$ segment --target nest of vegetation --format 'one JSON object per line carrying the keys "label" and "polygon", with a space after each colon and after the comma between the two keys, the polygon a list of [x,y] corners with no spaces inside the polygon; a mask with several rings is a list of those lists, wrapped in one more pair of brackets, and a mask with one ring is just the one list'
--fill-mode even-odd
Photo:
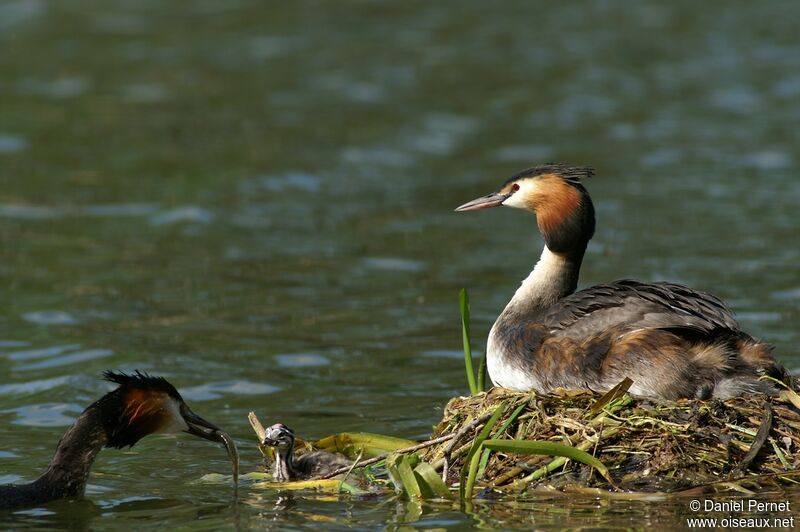
{"label": "nest of vegetation", "polygon": [[469,456],[474,440],[483,436],[493,440],[534,440],[557,443],[583,451],[600,460],[609,472],[605,477],[596,468],[564,457],[484,450],[477,471],[476,488],[519,491],[541,488],[652,492],[674,492],[705,490],[735,490],[745,493],[751,490],[800,482],[800,395],[787,389],[778,398],[759,395],[719,401],[684,400],[667,403],[629,397],[622,382],[616,389],[604,395],[589,392],[563,391],[549,396],[495,389],[469,397],[453,398],[446,406],[442,421],[436,426],[432,438],[444,440],[424,450],[420,457],[442,473],[448,486],[463,480],[465,462],[478,459]]}

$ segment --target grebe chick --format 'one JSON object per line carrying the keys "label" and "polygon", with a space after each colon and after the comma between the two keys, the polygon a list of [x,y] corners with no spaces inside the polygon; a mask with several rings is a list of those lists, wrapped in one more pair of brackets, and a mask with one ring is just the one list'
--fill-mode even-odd
{"label": "grebe chick", "polygon": [[590,168],[549,164],[526,169],[508,179],[496,192],[461,205],[455,211],[470,211],[503,205],[533,212],[545,244],[540,260],[519,287],[490,330],[487,345],[487,367],[494,384],[509,389],[547,392],[559,387],[605,391],[627,376],[634,380],[630,392],[636,395],[670,400],[680,398],[726,398],[749,392],[778,393],[774,384],[758,378],[767,375],[781,380],[789,379],[783,367],[770,356],[773,348],[742,331],[729,309],[713,295],[676,284],[664,282],[647,283],[634,280],[621,280],[575,292],[586,247],[595,230],[594,207],[582,180],[594,174]]}
{"label": "grebe chick", "polygon": [[276,448],[273,476],[275,481],[282,482],[311,479],[323,476],[345,466],[349,466],[352,462],[341,455],[323,451],[316,451],[304,454],[295,459],[294,452],[295,436],[293,430],[281,423],[277,423],[267,428],[262,444]]}
{"label": "grebe chick", "polygon": [[118,384],[118,387],[87,407],[62,437],[47,470],[36,480],[27,484],[0,486],[0,508],[10,508],[36,505],[57,499],[83,496],[91,467],[100,450],[104,447],[122,448],[133,445],[145,436],[155,433],[175,433],[183,431],[198,437],[224,444],[229,454],[236,454],[233,442],[218,427],[192,412],[173,385],[163,378],[137,371],[132,375],[119,372],[106,371],[103,375],[105,380]]}

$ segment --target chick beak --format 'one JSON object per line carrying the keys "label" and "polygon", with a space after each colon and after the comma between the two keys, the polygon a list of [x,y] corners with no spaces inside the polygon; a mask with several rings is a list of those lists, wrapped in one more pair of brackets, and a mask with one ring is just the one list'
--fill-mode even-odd
{"label": "chick beak", "polygon": [[455,209],[456,212],[471,211],[499,206],[512,194],[492,193],[468,202],[460,206]]}
{"label": "chick beak", "polygon": [[195,436],[226,445],[226,442],[223,436],[223,432],[220,428],[196,414],[185,404],[181,408],[181,414],[188,427],[185,431],[186,432]]}

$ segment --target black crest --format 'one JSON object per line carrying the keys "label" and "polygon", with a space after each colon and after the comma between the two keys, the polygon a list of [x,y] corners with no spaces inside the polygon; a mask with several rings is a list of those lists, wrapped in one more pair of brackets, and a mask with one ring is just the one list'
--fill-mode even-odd
{"label": "black crest", "polygon": [[107,370],[103,372],[103,380],[118,384],[121,390],[135,388],[166,393],[175,399],[182,400],[180,395],[176,388],[163,377],[152,376],[145,372],[135,370],[133,374],[127,374],[123,372],[118,372]]}
{"label": "black crest", "polygon": [[567,181],[573,184],[577,184],[582,180],[592,177],[595,173],[593,168],[580,166],[572,166],[556,163],[548,163],[546,164],[528,168],[517,173],[507,179],[504,185],[518,180],[524,178],[535,177],[540,175],[553,174],[558,175]]}

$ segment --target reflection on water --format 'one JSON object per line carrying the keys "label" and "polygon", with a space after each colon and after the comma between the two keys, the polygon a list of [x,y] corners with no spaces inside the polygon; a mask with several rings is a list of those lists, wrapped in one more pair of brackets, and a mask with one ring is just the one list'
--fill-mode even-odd
{"label": "reflection on water", "polygon": [[150,224],[158,226],[184,222],[185,223],[196,223],[207,224],[212,222],[214,218],[214,214],[206,209],[194,206],[184,206],[175,208],[155,215],[150,218]]}
{"label": "reflection on water", "polygon": [[238,380],[237,381],[215,382],[205,383],[201,385],[183,389],[181,393],[186,400],[197,401],[205,401],[213,399],[217,399],[229,395],[244,395],[261,396],[264,401],[263,396],[274,393],[280,390],[279,387],[267,384]]}
{"label": "reflection on water", "polygon": [[12,423],[20,425],[40,427],[69,427],[73,422],[76,416],[82,411],[82,406],[71,404],[38,404],[34,405],[27,405],[5,411],[3,413],[9,413],[13,412],[16,416]]}
{"label": "reflection on water", "polygon": [[[690,2],[535,6],[519,1],[499,10],[484,2],[463,2],[457,11],[433,2],[262,6],[252,1],[182,5],[126,1],[53,3],[17,0],[0,3],[0,60],[0,280],[4,303],[0,318],[0,421],[15,428],[3,435],[0,469],[5,478],[32,479],[43,469],[68,421],[109,388],[98,378],[103,369],[144,370],[170,378],[201,413],[233,434],[241,448],[243,473],[260,466],[246,412],[285,422],[310,439],[348,429],[426,438],[448,398],[465,392],[456,293],[463,286],[471,291],[475,351],[480,353],[489,326],[539,254],[534,221],[514,212],[472,217],[452,214],[453,207],[494,189],[503,178],[527,166],[552,160],[594,165],[599,174],[588,184],[598,211],[598,230],[585,259],[582,286],[626,277],[683,282],[716,293],[732,305],[745,329],[777,345],[776,352],[791,368],[800,368],[797,220],[800,95],[795,7],[757,4],[712,9]],[[177,438],[148,438],[129,451],[104,450],[92,475],[91,501],[64,503],[10,517],[11,526],[184,527],[202,518],[209,527],[318,526],[521,527],[678,525],[686,504],[540,495],[525,501],[482,499],[466,511],[452,505],[352,498],[329,499],[243,490],[236,505],[227,490],[191,483],[207,473],[229,470],[224,454]]]}
{"label": "reflection on water", "polygon": [[286,354],[284,355],[275,355],[275,359],[279,366],[293,368],[320,366],[326,366],[330,364],[330,359],[322,355],[310,354]]}

